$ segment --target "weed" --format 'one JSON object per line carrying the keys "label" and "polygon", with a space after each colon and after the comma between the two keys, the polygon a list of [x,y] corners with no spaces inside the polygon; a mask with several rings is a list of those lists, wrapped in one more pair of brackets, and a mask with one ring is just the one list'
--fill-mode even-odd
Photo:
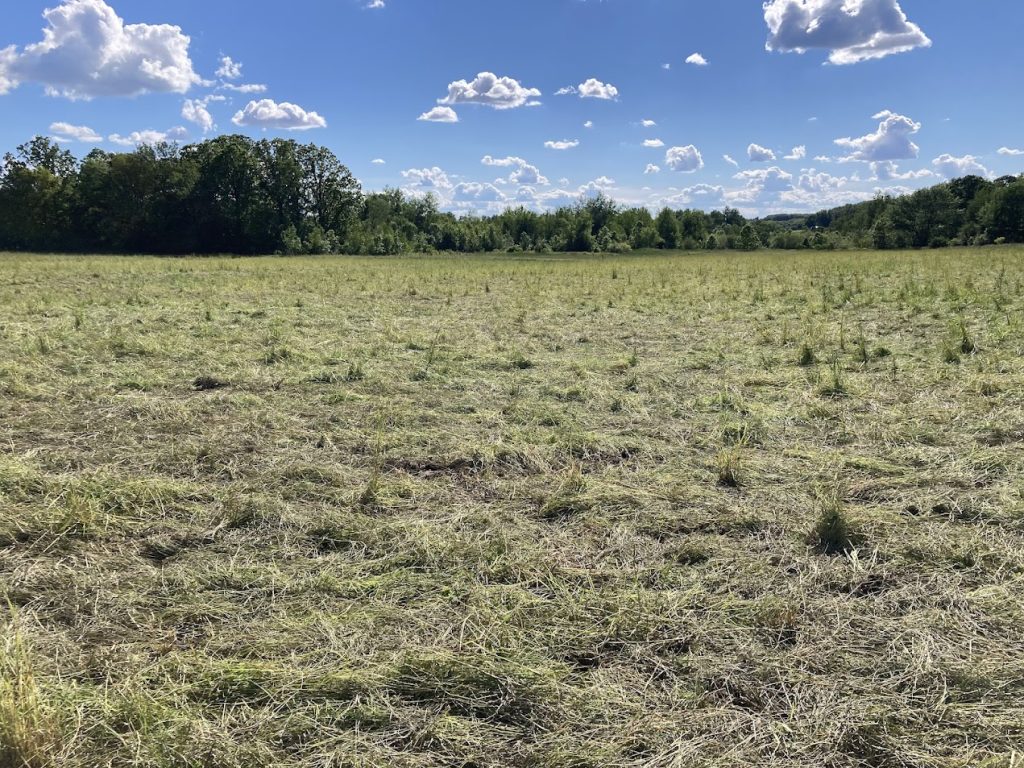
{"label": "weed", "polygon": [[801,346],[798,352],[797,363],[802,367],[809,367],[815,365],[817,362],[817,357],[813,348],[809,342],[804,342]]}
{"label": "weed", "polygon": [[845,512],[841,495],[833,490],[819,493],[819,517],[809,536],[809,542],[820,553],[829,555],[848,554],[863,544],[863,538],[853,530]]}

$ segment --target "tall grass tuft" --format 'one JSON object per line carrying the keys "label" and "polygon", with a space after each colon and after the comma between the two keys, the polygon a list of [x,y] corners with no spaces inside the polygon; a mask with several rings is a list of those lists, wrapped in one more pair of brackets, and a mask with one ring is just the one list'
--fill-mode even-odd
{"label": "tall grass tuft", "polygon": [[0,768],[50,768],[57,765],[62,743],[62,732],[56,715],[47,704],[33,673],[30,655],[19,633],[9,626],[3,635],[0,658]]}

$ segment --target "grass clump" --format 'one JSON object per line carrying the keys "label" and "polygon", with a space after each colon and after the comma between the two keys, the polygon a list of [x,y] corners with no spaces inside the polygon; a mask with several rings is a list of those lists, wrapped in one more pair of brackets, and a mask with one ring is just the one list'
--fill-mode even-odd
{"label": "grass clump", "polygon": [[817,356],[813,348],[809,342],[803,342],[798,352],[797,359],[798,365],[802,367],[809,367],[815,365],[817,362]]}
{"label": "grass clump", "polygon": [[841,495],[837,492],[832,491],[820,494],[819,499],[820,509],[818,519],[809,536],[809,542],[818,553],[828,555],[840,555],[849,554],[864,544],[863,537],[853,528],[845,510]]}

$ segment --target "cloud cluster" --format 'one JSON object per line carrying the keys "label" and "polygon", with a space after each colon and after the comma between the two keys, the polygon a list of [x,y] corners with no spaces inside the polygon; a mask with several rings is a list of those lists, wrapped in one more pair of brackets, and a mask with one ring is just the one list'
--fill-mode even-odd
{"label": "cloud cluster", "polygon": [[166,24],[126,24],[104,0],[66,0],[43,13],[47,24],[41,41],[27,46],[20,52],[13,46],[0,51],[0,95],[22,83],[40,83],[48,93],[74,99],[87,99],[106,96],[132,96],[148,93],[183,93],[203,81],[194,70],[189,54],[190,39],[179,27]]}
{"label": "cloud cluster", "polygon": [[499,180],[503,183],[522,185],[549,185],[549,180],[541,174],[537,167],[518,157],[495,158],[487,154],[480,162],[484,165],[494,167],[513,168],[508,178]]}
{"label": "cloud cluster", "polygon": [[116,133],[109,136],[108,141],[119,146],[132,147],[146,145],[154,145],[186,138],[188,133],[184,127],[176,127],[167,131],[145,130],[133,132],[126,137]]}
{"label": "cloud cluster", "polygon": [[811,49],[829,50],[829,62],[839,65],[852,64],[930,46],[932,42],[917,25],[909,21],[898,0],[773,0],[764,3],[764,17],[770,32],[766,47],[771,51],[803,53]]}

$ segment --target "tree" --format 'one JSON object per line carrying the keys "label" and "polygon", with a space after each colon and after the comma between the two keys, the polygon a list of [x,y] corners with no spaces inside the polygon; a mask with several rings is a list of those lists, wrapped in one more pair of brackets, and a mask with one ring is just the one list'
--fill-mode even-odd
{"label": "tree", "polygon": [[760,247],[760,241],[754,229],[750,224],[745,224],[740,233],[739,247],[743,250],[751,251],[756,250]]}
{"label": "tree", "polygon": [[336,156],[326,148],[310,144],[297,148],[297,159],[301,174],[301,188],[303,212],[325,231],[334,231],[342,238],[349,223],[355,214],[361,201],[361,187],[346,166],[342,165]]}
{"label": "tree", "polygon": [[674,212],[668,208],[664,208],[658,215],[655,221],[655,226],[664,248],[669,249],[678,249],[681,239],[681,231],[679,223]]}

